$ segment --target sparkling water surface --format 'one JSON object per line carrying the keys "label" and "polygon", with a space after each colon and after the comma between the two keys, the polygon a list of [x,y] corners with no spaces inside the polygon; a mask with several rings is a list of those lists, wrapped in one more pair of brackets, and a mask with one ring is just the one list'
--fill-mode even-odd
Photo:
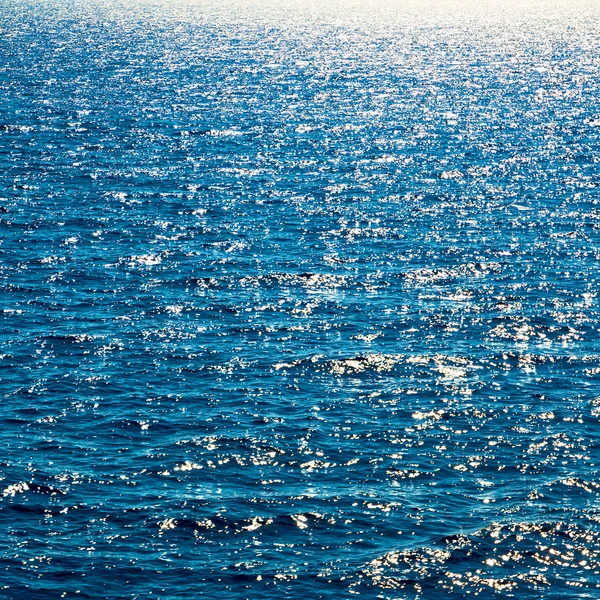
{"label": "sparkling water surface", "polygon": [[0,597],[5,598],[422,598],[600,598],[600,313],[599,309],[600,7],[594,2],[351,2],[323,3],[0,0]]}

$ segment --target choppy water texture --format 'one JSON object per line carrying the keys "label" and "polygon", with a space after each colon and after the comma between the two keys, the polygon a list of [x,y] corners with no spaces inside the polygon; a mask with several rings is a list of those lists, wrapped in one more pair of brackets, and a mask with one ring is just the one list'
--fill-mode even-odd
{"label": "choppy water texture", "polygon": [[599,274],[600,12],[595,4],[440,3],[299,5],[55,1],[0,1],[0,257],[2,337],[0,368],[0,596],[7,598],[424,598],[600,598],[600,349]]}

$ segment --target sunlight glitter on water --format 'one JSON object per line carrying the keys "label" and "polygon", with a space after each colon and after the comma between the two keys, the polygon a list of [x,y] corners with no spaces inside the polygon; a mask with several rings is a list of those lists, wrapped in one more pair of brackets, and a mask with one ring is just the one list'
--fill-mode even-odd
{"label": "sunlight glitter on water", "polygon": [[178,598],[194,596],[423,598],[500,597],[537,598],[596,597],[599,581],[597,445],[600,389],[598,278],[599,4],[583,2],[284,2],[92,1],[83,3],[20,0],[0,3],[1,284],[0,435],[5,452],[0,464],[1,588],[5,597]]}

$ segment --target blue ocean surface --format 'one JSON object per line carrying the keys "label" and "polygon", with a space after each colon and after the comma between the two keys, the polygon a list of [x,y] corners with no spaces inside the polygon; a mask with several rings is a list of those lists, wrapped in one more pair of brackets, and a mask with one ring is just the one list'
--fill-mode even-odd
{"label": "blue ocean surface", "polygon": [[367,1],[0,0],[0,597],[9,599],[376,598],[387,599],[600,599],[600,5],[583,0]]}

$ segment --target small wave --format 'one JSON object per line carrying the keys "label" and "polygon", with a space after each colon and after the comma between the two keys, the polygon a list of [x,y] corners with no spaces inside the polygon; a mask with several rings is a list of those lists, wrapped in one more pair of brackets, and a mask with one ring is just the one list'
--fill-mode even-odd
{"label": "small wave", "polygon": [[[571,573],[582,575],[600,568],[600,549],[589,546],[591,532],[579,526],[562,522],[494,524],[469,534],[451,534],[439,540],[436,545],[393,551],[373,560],[361,573],[355,584],[359,590],[361,586],[419,592],[434,586],[448,593],[475,594],[479,595],[500,592],[524,593],[528,591],[540,593],[545,589],[563,585],[562,576]],[[583,587],[591,590],[590,583],[584,579]]]}
{"label": "small wave", "polygon": [[3,497],[8,497],[13,498],[20,494],[24,494],[28,492],[53,495],[66,495],[67,492],[61,489],[46,485],[23,481],[7,486],[2,493]]}

